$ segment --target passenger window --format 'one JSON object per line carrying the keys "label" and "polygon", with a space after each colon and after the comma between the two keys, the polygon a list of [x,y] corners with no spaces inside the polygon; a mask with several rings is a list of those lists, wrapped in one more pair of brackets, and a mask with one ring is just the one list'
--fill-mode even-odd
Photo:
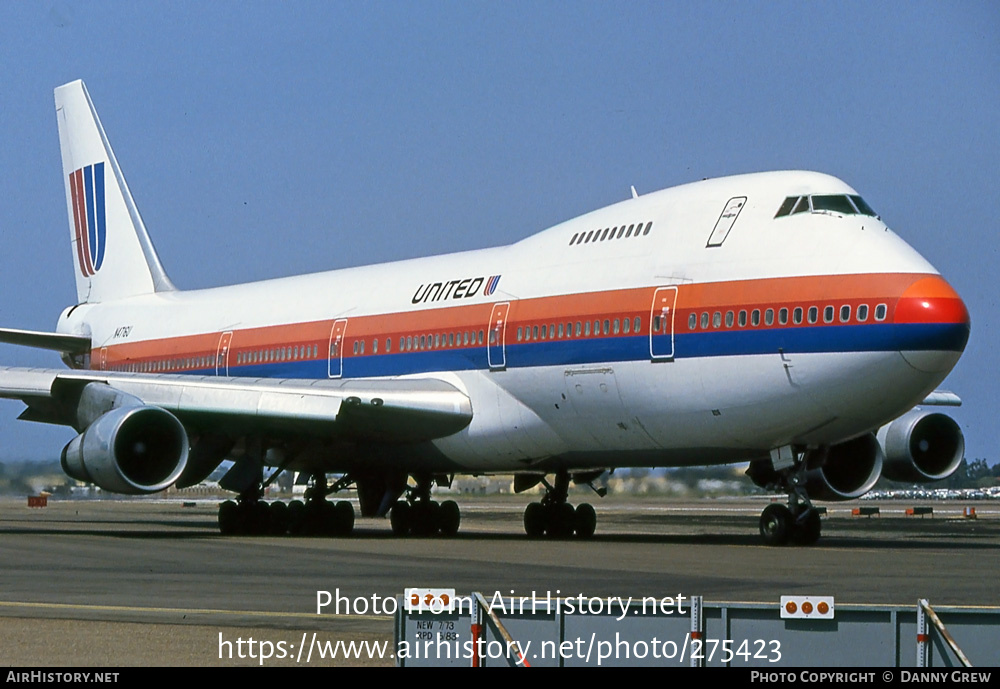
{"label": "passenger window", "polygon": [[709,316],[708,312],[702,312],[701,317],[701,328],[706,330],[709,326]]}
{"label": "passenger window", "polygon": [[722,321],[722,317],[721,312],[716,311],[713,315],[712,322],[713,328],[717,328],[721,327]]}
{"label": "passenger window", "polygon": [[796,307],[793,312],[793,324],[801,324],[803,320],[803,311],[802,307]]}
{"label": "passenger window", "polygon": [[633,330],[635,333],[639,333],[641,328],[641,318],[637,316],[634,320],[633,326]]}
{"label": "passenger window", "polygon": [[595,320],[593,326],[594,324],[594,335],[596,336],[600,335],[600,322],[597,320]]}
{"label": "passenger window", "polygon": [[747,313],[745,310],[741,310],[739,314],[739,323],[740,327],[745,327],[747,324]]}
{"label": "passenger window", "polygon": [[564,336],[564,326],[561,322],[558,327],[558,336],[561,340]]}
{"label": "passenger window", "polygon": [[789,313],[787,308],[784,307],[779,310],[779,324],[784,325],[788,323],[788,315]]}
{"label": "passenger window", "polygon": [[766,326],[771,326],[774,322],[774,310],[770,308],[765,311],[764,320]]}
{"label": "passenger window", "polygon": [[590,333],[590,322],[588,321],[584,323],[584,335],[589,337]]}
{"label": "passenger window", "polygon": [[522,341],[523,338],[523,334],[522,327],[518,327],[517,332],[517,340],[518,342]]}
{"label": "passenger window", "polygon": [[857,314],[857,318],[859,322],[865,322],[868,317],[868,308],[869,308],[867,304],[861,304],[858,308]]}
{"label": "passenger window", "polygon": [[811,324],[818,322],[818,307],[813,306],[808,309],[808,322]]}
{"label": "passenger window", "polygon": [[581,335],[582,329],[581,322],[577,321],[579,322],[576,322],[575,331],[575,336],[578,337]]}
{"label": "passenger window", "polygon": [[760,313],[759,309],[754,309],[751,314],[751,325],[755,327],[760,326]]}
{"label": "passenger window", "polygon": [[609,320],[605,319],[603,322],[603,334],[607,336],[610,332],[610,324]]}
{"label": "passenger window", "polygon": [[629,334],[630,332],[631,327],[631,323],[629,318],[625,318],[623,321],[623,330],[624,334]]}
{"label": "passenger window", "polygon": [[[734,311],[727,311],[725,320],[727,329],[733,327],[734,323]],[[744,318],[745,316],[745,312],[743,312]]]}
{"label": "passenger window", "polygon": [[536,340],[539,339],[538,327],[537,325],[532,327],[532,339]]}
{"label": "passenger window", "polygon": [[876,306],[875,313],[875,321],[885,321],[887,314],[887,306],[884,304],[880,304]]}
{"label": "passenger window", "polygon": [[620,331],[620,320],[616,318],[613,322],[613,334],[617,335]]}
{"label": "passenger window", "polygon": [[835,310],[833,306],[827,306],[824,310],[824,323],[831,323],[834,319]]}
{"label": "passenger window", "polygon": [[691,313],[689,317],[689,330],[693,330],[696,329],[697,323],[697,314]]}
{"label": "passenger window", "polygon": [[575,244],[576,241],[578,237],[578,233],[575,233],[569,243],[571,245]]}
{"label": "passenger window", "polygon": [[649,234],[651,230],[653,222],[648,222],[645,229],[643,233],[644,236]]}
{"label": "passenger window", "polygon": [[849,321],[851,316],[851,307],[848,305],[843,305],[840,310],[840,321],[845,323]]}
{"label": "passenger window", "polygon": [[554,324],[550,324],[548,327],[549,331],[549,339],[553,339],[555,335],[555,328]]}

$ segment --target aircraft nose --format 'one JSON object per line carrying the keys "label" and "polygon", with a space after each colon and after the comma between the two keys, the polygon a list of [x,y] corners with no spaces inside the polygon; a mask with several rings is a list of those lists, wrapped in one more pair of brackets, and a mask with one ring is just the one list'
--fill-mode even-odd
{"label": "aircraft nose", "polygon": [[897,302],[894,321],[900,327],[901,337],[899,349],[906,361],[917,370],[929,373],[938,373],[950,371],[964,350],[970,333],[970,316],[964,303],[955,290],[940,276],[921,278],[908,286]]}

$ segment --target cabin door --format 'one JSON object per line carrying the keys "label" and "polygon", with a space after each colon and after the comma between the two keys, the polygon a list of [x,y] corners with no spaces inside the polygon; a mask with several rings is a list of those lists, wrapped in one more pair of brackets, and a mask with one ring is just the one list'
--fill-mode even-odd
{"label": "cabin door", "polygon": [[656,288],[650,312],[650,353],[652,361],[671,361],[674,357],[674,344],[675,310],[677,295],[677,286]]}
{"label": "cabin door", "polygon": [[509,301],[493,305],[488,331],[487,346],[488,362],[490,370],[502,370],[506,367],[505,354],[505,338],[506,322],[510,306]]}
{"label": "cabin door", "polygon": [[229,355],[233,333],[232,331],[228,331],[221,334],[217,350],[216,363],[216,376],[229,376]]}
{"label": "cabin door", "polygon": [[339,319],[334,321],[331,331],[329,343],[329,355],[328,374],[329,378],[340,378],[343,373],[343,356],[347,319]]}

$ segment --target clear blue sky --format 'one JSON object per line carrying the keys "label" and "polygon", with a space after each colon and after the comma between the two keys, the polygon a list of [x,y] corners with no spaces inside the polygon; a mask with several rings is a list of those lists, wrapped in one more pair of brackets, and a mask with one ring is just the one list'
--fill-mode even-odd
{"label": "clear blue sky", "polygon": [[[895,230],[931,260],[966,300],[974,324],[967,352],[945,385],[965,399],[956,416],[967,436],[967,457],[999,462],[996,383],[1000,360],[997,293],[997,183],[1000,178],[1000,4],[993,2],[806,3],[760,2],[393,2],[32,3],[0,1],[0,164],[5,181],[0,200],[1,325],[49,331],[75,294],[52,89],[83,77],[171,279],[181,288],[208,286],[507,243],[574,216],[627,197],[632,183],[641,193],[710,176],[784,168],[814,169],[837,175],[859,190]],[[57,455],[73,431],[13,421],[22,405],[0,402],[0,460]],[[57,366],[54,354],[3,346],[0,363]]]}

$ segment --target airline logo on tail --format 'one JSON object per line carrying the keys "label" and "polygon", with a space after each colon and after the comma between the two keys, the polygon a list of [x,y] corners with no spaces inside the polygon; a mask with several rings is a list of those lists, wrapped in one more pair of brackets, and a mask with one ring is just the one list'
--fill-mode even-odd
{"label": "airline logo on tail", "polygon": [[106,245],[106,229],[104,163],[100,162],[77,170],[70,174],[69,178],[72,200],[78,260],[82,274],[86,277],[94,275],[102,267]]}

